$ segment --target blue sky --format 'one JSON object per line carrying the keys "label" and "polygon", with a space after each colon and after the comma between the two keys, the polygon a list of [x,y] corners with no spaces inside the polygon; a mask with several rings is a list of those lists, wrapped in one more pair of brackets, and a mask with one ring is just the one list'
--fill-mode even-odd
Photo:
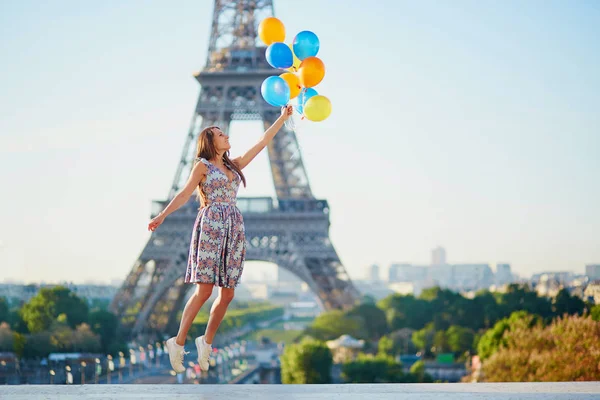
{"label": "blue sky", "polygon": [[[385,270],[391,262],[428,263],[432,247],[444,245],[450,262],[509,262],[522,276],[544,270],[583,270],[586,263],[600,262],[600,48],[600,5],[595,1],[417,1],[356,2],[353,10],[345,0],[291,2],[275,1],[276,16],[286,24],[288,43],[300,30],[311,30],[319,36],[327,75],[317,89],[332,100],[333,114],[323,123],[304,122],[297,132],[314,195],[328,199],[332,208],[331,238],[352,277],[364,277],[366,266],[378,262]],[[150,236],[146,229],[152,199],[164,199],[170,186],[200,88],[191,75],[205,64],[213,1],[65,1],[46,3],[31,1],[0,2],[0,182],[3,194],[0,210],[0,262],[2,278],[27,281],[107,281],[125,276]],[[240,195],[273,195],[273,190],[265,152],[247,169],[248,186]],[[261,136],[259,123],[235,123],[231,129],[234,156]],[[262,269],[250,263],[244,272],[252,278]]]}

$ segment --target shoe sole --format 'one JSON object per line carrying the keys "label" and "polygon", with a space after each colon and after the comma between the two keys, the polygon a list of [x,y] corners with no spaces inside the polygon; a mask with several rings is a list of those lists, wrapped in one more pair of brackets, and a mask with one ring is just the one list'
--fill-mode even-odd
{"label": "shoe sole", "polygon": [[167,342],[167,347],[169,351],[169,359],[171,366],[176,373],[181,373],[185,372],[185,367],[183,367],[183,370],[179,371],[174,367],[172,362],[171,360],[170,353],[172,349],[171,344],[171,342]]}
{"label": "shoe sole", "polygon": [[207,370],[208,372],[208,368],[205,370],[203,367],[202,369],[201,354],[201,348],[202,344],[201,341],[201,337],[199,337],[195,339],[195,344],[197,349],[198,355],[198,356],[197,360],[201,370],[206,372]]}

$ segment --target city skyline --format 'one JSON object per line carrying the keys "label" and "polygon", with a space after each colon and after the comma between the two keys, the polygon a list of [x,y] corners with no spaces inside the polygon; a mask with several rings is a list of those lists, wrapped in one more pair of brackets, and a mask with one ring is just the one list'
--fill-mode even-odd
{"label": "city skyline", "polygon": [[[320,124],[301,121],[297,134],[313,192],[331,204],[331,239],[351,277],[360,277],[371,263],[387,266],[395,262],[427,263],[432,248],[441,243],[452,259],[465,263],[509,263],[517,274],[528,276],[541,271],[584,270],[586,264],[600,263],[599,243],[600,213],[595,203],[600,193],[600,138],[596,132],[600,122],[595,105],[600,104],[600,57],[593,42],[600,32],[600,9],[592,3],[568,5],[558,1],[507,2],[500,6],[467,1],[459,7],[429,2],[410,3],[383,1],[348,11],[347,17],[339,18],[340,1],[322,2],[308,0],[301,5],[275,0],[276,16],[286,24],[288,43],[299,30],[312,29],[322,40],[321,54],[328,70],[321,88],[332,100],[333,114]],[[0,263],[2,278],[27,282],[124,279],[150,235],[146,230],[152,200],[165,198],[173,178],[199,88],[191,75],[202,68],[206,57],[212,2],[189,0],[172,7],[158,1],[40,4],[28,1],[0,5],[0,48],[11,62],[0,65],[0,73],[7,79],[0,95],[0,183],[5,192],[0,210]],[[249,184],[239,196],[274,195],[265,151],[245,171]],[[230,126],[233,156],[252,145],[262,134],[260,123],[239,123]],[[245,275],[268,267],[249,262]]]}
{"label": "city skyline", "polygon": [[[433,253],[441,249],[446,258],[446,249],[438,245],[432,251],[432,257],[429,262],[421,263],[415,263],[408,260],[396,261],[386,265],[375,263],[367,265],[361,270],[359,274],[352,272],[350,278],[356,281],[364,281],[372,280],[373,270],[375,267],[380,280],[385,281],[389,280],[390,269],[399,265],[409,265],[419,267],[431,267],[445,265],[450,267],[454,265],[488,265],[494,273],[498,273],[497,268],[507,266],[511,267],[510,263],[505,261],[491,262],[483,262],[463,263],[459,260],[447,261],[442,264],[436,264]],[[92,278],[88,278],[82,281],[59,280],[57,281],[25,281],[11,278],[0,281],[0,284],[25,284],[38,283],[51,285],[67,283],[89,285],[106,285],[119,286],[125,278],[125,276],[102,279]],[[244,281],[249,282],[265,281],[274,282],[278,282],[278,276],[276,270],[280,268],[273,264],[253,261],[249,261],[250,264],[257,264],[262,268],[251,270],[245,274]],[[569,272],[575,275],[588,275],[588,271],[595,267],[600,269],[599,264],[586,264],[583,271],[571,269],[557,270],[545,270],[533,271],[531,274],[523,275],[513,271],[512,274],[519,279],[528,279],[540,274],[558,272]]]}

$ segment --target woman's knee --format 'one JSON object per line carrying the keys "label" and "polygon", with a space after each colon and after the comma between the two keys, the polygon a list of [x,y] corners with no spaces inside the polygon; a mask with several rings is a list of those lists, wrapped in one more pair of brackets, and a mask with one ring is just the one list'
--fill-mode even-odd
{"label": "woman's knee", "polygon": [[200,300],[205,301],[209,299],[212,294],[213,288],[214,286],[211,284],[205,284],[199,283],[201,284],[197,284],[197,287],[195,292],[195,296]]}
{"label": "woman's knee", "polygon": [[234,289],[224,288],[220,288],[219,296],[222,302],[230,303],[233,300],[234,296]]}

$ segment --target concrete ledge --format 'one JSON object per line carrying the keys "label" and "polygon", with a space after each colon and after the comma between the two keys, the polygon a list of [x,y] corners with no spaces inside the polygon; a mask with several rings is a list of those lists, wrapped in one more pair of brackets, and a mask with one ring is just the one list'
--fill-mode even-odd
{"label": "concrete ledge", "polygon": [[328,400],[332,399],[365,400],[381,399],[386,400],[406,399],[413,400],[435,400],[475,399],[479,400],[538,399],[600,399],[600,382],[561,382],[559,383],[488,383],[466,384],[462,383],[450,384],[356,384],[334,385],[90,385],[78,386],[52,385],[28,385],[0,387],[0,399],[66,399],[71,400],[84,398],[101,399],[151,399],[166,398],[205,400],[255,399],[268,400],[282,399],[289,400]]}

